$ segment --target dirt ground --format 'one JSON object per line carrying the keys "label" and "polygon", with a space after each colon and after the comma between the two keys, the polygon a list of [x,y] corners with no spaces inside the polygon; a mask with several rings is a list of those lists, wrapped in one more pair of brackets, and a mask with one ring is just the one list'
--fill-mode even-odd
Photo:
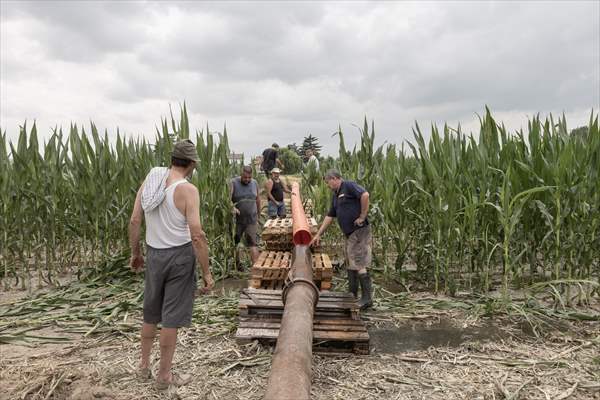
{"label": "dirt ground", "polygon": [[[371,354],[364,356],[348,354],[314,354],[313,360],[312,399],[338,399],[600,399],[600,324],[596,321],[557,321],[544,327],[537,337],[522,317],[505,315],[484,316],[454,299],[423,293],[397,295],[378,284],[376,308],[361,315],[368,325],[371,338]],[[193,375],[193,381],[188,385],[166,393],[157,391],[152,381],[141,381],[135,374],[139,353],[138,335],[71,335],[68,342],[25,346],[18,343],[0,344],[0,399],[260,399],[264,395],[269,373],[273,349],[255,343],[240,345],[235,342],[235,302],[239,289],[246,286],[244,279],[220,282],[214,294],[197,300],[195,315],[206,315],[194,319],[194,324],[181,332],[174,362],[175,370]],[[19,296],[19,291],[0,294],[0,307],[9,307]],[[232,306],[219,319],[208,310],[228,300]],[[36,331],[38,336],[65,336],[51,327]],[[139,323],[139,311],[125,317]],[[153,359],[155,372],[158,360],[156,344]],[[597,300],[591,306],[598,311],[600,307]]]}

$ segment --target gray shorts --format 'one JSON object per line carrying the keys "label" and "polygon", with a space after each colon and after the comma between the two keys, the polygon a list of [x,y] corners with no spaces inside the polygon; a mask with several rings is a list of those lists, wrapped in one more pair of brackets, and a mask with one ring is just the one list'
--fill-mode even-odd
{"label": "gray shorts", "polygon": [[162,323],[163,328],[177,328],[189,326],[191,322],[195,291],[197,286],[196,259],[191,242],[181,246],[165,249],[157,249],[147,246],[147,251],[143,309],[143,321],[150,324]]}
{"label": "gray shorts", "polygon": [[370,224],[354,231],[350,236],[346,238],[345,248],[348,264],[347,269],[352,270],[356,270],[358,271],[364,268],[368,268],[372,260],[372,252],[371,245],[372,237]]}
{"label": "gray shorts", "polygon": [[258,237],[258,223],[254,223],[248,224],[236,223],[236,229],[234,241],[236,245],[243,239],[247,247],[256,247],[259,241]]}

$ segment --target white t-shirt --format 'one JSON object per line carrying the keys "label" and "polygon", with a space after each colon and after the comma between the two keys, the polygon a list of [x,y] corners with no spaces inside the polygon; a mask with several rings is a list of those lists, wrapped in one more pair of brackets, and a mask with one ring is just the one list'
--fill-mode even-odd
{"label": "white t-shirt", "polygon": [[307,165],[309,165],[312,163],[314,163],[316,170],[319,170],[319,161],[317,157],[314,154],[310,156],[308,160]]}

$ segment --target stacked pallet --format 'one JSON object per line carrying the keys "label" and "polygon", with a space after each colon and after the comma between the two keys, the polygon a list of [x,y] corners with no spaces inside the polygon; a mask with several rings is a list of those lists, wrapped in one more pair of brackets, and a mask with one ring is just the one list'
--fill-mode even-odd
{"label": "stacked pallet", "polygon": [[313,280],[320,290],[327,290],[331,289],[333,273],[333,266],[331,261],[328,255],[323,253],[317,253],[313,255]]}
{"label": "stacked pallet", "polygon": [[[313,204],[311,199],[305,199],[303,203],[304,211],[305,209],[305,215],[310,218],[313,214]],[[291,202],[290,198],[285,198],[284,201],[285,206],[287,215],[287,217],[291,218]]]}
{"label": "stacked pallet", "polygon": [[[293,247],[293,243],[292,239],[293,233],[292,218],[283,218],[279,219],[268,219],[264,225],[262,233],[262,241],[265,245],[265,249],[269,251],[291,251]],[[317,221],[311,217],[306,219],[312,235],[315,235],[318,229]]]}
{"label": "stacked pallet", "polygon": [[[359,309],[353,297],[349,293],[327,292],[321,292],[314,314],[313,325],[313,349],[317,352],[352,352],[360,354],[369,354],[369,336],[365,324],[359,319]],[[241,291],[239,306],[239,326],[236,333],[236,338],[240,343],[256,340],[266,344],[274,344],[277,339],[284,308],[281,298],[281,290],[265,290],[248,288]]]}
{"label": "stacked pallet", "polygon": [[[251,269],[251,274],[249,282],[249,287],[253,288],[274,289],[282,289],[289,272],[291,265],[291,253],[280,251],[263,251],[260,255],[258,260],[254,264]],[[331,282],[333,274],[333,266],[327,254],[315,253],[312,258],[313,262],[313,279],[318,288],[322,290],[327,290],[331,289]]]}
{"label": "stacked pallet", "polygon": [[291,252],[273,251],[262,251],[258,259],[251,268],[251,274],[249,282],[249,286],[253,288],[278,289],[282,289],[291,265]]}

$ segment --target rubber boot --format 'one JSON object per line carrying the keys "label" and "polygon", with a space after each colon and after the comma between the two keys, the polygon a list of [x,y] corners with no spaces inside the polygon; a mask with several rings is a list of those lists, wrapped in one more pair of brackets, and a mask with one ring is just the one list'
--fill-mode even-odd
{"label": "rubber boot", "polygon": [[358,276],[362,290],[361,298],[358,303],[360,309],[363,310],[368,308],[373,305],[372,296],[372,284],[371,279],[368,273],[363,274],[358,274]]}
{"label": "rubber boot", "polygon": [[354,270],[347,270],[347,274],[349,291],[352,293],[355,299],[358,297],[358,290],[359,284],[358,275],[358,271]]}

